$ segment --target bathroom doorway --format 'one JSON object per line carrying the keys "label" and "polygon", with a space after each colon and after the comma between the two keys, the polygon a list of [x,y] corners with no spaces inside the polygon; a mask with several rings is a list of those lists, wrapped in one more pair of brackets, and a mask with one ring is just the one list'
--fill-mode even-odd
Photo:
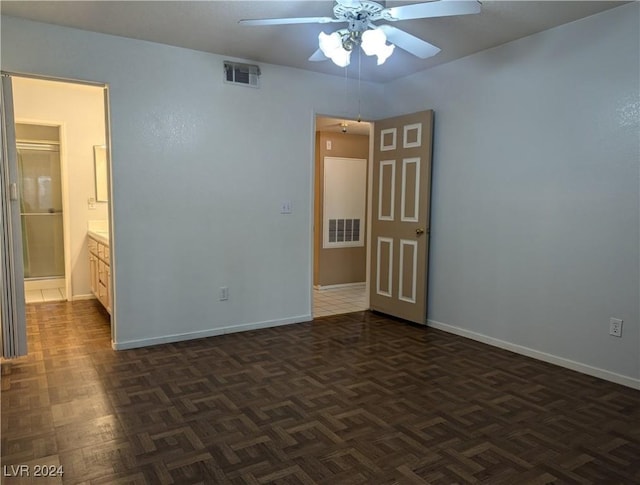
{"label": "bathroom doorway", "polygon": [[[81,81],[63,80],[2,72],[0,115],[3,147],[0,168],[0,182],[9,190],[3,191],[1,200],[3,227],[0,239],[2,303],[2,356],[8,358],[27,355],[26,304],[57,300],[87,300],[96,298],[91,289],[88,235],[90,231],[99,232],[109,238],[112,226],[110,205],[111,173],[108,114],[108,90],[106,85]],[[115,295],[109,278],[109,290],[111,307],[115,306]],[[116,321],[108,315],[104,322],[111,323],[112,341]],[[113,260],[111,251],[102,249],[102,258]],[[33,311],[47,311],[47,307],[32,306]],[[40,294],[40,298],[29,298],[32,290]],[[95,153],[104,153],[100,165]],[[48,290],[57,290],[55,296]],[[98,167],[104,172],[97,175]]]}
{"label": "bathroom doorway", "polygon": [[25,300],[26,304],[66,300],[70,301],[95,298],[91,290],[89,254],[87,247],[87,232],[95,228],[108,232],[109,224],[109,198],[98,193],[95,147],[107,146],[107,128],[104,86],[14,75],[12,79],[16,142],[17,147],[24,272]]}

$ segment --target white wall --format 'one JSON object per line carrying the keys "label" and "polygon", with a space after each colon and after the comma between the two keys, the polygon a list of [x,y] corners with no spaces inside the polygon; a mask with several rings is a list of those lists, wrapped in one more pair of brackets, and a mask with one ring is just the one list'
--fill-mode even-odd
{"label": "white wall", "polygon": [[[634,385],[640,385],[639,272],[639,159],[639,4],[633,3],[417,74],[386,86],[387,115],[415,111],[416,98],[435,111],[429,318],[432,324],[476,338],[503,341],[510,347],[568,365],[574,360],[582,370]],[[624,320],[622,339],[608,336],[608,320],[611,315]]]}
{"label": "white wall", "polygon": [[[312,251],[311,241],[314,112],[344,113],[344,78],[263,64],[260,90],[223,84],[223,56],[5,17],[2,21],[2,70],[105,82],[109,84],[112,137],[113,241],[116,258],[114,268],[117,293],[115,346],[121,347],[220,333],[226,329],[310,319]],[[377,110],[376,101],[382,98],[382,87],[363,82],[364,118],[369,120]],[[280,201],[288,199],[294,203],[292,215],[279,215]],[[230,301],[218,302],[218,287],[229,286]],[[348,115],[355,116],[356,99],[352,97]]]}
{"label": "white wall", "polygon": [[90,296],[88,253],[86,245],[87,224],[89,220],[108,220],[108,203],[97,203],[95,210],[88,209],[88,198],[95,196],[93,146],[105,144],[104,90],[98,87],[13,77],[14,113],[16,120],[58,125],[62,125],[61,155],[63,159],[64,177],[66,192],[69,225],[68,230],[70,247],[72,296]]}

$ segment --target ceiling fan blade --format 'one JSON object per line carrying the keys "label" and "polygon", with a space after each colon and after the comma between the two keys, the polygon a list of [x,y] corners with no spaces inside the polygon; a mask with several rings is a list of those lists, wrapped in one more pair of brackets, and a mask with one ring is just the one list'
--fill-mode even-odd
{"label": "ceiling fan blade", "polygon": [[480,2],[473,0],[441,0],[429,2],[388,8],[382,12],[382,17],[386,20],[404,20],[425,18],[450,16],[480,13],[481,9]]}
{"label": "ceiling fan blade", "polygon": [[317,49],[308,59],[309,61],[316,62],[328,60],[328,59],[321,50],[322,49]]}
{"label": "ceiling fan blade", "polygon": [[377,27],[384,32],[389,42],[418,57],[424,59],[436,55],[441,49],[427,42],[404,31],[390,25],[381,25]]}
{"label": "ceiling fan blade", "polygon": [[322,24],[326,23],[339,22],[339,20],[329,17],[303,17],[301,18],[281,18],[259,19],[243,19],[238,21],[239,24],[253,26],[276,25],[295,24],[318,23]]}

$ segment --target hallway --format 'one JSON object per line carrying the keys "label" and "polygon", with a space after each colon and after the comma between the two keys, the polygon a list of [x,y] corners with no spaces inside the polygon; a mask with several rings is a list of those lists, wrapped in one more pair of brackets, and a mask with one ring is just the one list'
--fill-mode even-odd
{"label": "hallway", "polygon": [[363,311],[367,309],[366,296],[366,285],[364,283],[357,285],[344,287],[324,289],[320,289],[314,288],[313,293],[314,297],[313,316],[315,318],[332,315]]}

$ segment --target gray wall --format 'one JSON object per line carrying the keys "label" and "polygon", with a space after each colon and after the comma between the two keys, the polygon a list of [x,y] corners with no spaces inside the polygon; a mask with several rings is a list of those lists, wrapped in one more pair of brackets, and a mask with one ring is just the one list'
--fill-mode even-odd
{"label": "gray wall", "polygon": [[[415,110],[416,98],[435,111],[429,318],[432,324],[476,338],[505,341],[543,358],[543,353],[582,364],[637,380],[640,376],[639,285],[639,111],[639,6],[636,2],[402,79],[385,87],[388,115]],[[622,339],[608,336],[610,315],[624,320]]]}

